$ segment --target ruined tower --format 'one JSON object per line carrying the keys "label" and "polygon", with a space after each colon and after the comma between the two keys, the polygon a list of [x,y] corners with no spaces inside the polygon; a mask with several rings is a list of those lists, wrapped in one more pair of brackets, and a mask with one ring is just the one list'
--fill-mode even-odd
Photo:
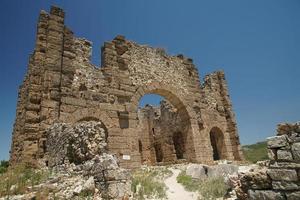
{"label": "ruined tower", "polygon": [[[140,98],[145,94],[152,93],[161,95],[173,106],[180,119],[180,126],[182,126],[182,136],[174,134],[174,144],[178,159],[183,158],[191,162],[210,163],[217,159],[240,160],[242,156],[235,119],[223,71],[215,72],[205,77],[204,83],[200,83],[199,74],[191,59],[181,56],[169,56],[163,50],[142,45],[127,40],[122,36],[118,36],[109,42],[105,42],[102,48],[101,67],[97,67],[90,63],[91,53],[91,42],[74,36],[73,32],[64,23],[65,15],[64,11],[57,7],[51,7],[50,13],[43,11],[39,15],[35,48],[29,60],[28,70],[22,85],[20,86],[10,159],[11,164],[24,161],[34,163],[43,158],[47,150],[46,143],[47,137],[46,130],[55,122],[75,123],[84,120],[101,121],[106,127],[108,134],[108,150],[119,158],[121,166],[128,168],[132,168],[140,166],[142,162],[142,155],[141,146],[145,143],[142,136],[146,126],[142,126],[138,114],[138,106]],[[176,137],[182,137],[177,142]]]}

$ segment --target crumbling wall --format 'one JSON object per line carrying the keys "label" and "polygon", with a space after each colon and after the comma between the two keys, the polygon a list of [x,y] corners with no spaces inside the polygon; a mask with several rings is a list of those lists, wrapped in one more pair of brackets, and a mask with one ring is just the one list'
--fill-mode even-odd
{"label": "crumbling wall", "polygon": [[[186,128],[185,135],[186,141],[186,160],[193,162],[212,162],[212,149],[209,137],[210,129],[217,125],[223,132],[227,151],[227,159],[240,159],[241,155],[237,130],[223,72],[217,72],[211,75],[211,83],[216,83],[217,90],[210,88],[208,82],[201,86],[198,70],[194,65],[192,59],[180,55],[176,56],[167,55],[162,49],[137,44],[127,40],[122,36],[118,36],[109,42],[105,42],[102,48],[101,59],[102,65],[99,69],[90,62],[92,43],[84,39],[76,38],[70,29],[64,23],[65,15],[62,9],[52,6],[50,12],[41,11],[38,21],[36,43],[34,52],[30,58],[27,75],[19,91],[16,121],[14,127],[10,161],[14,163],[25,161],[35,164],[37,160],[43,159],[46,152],[47,130],[54,122],[75,123],[84,119],[94,119],[102,121],[108,130],[108,151],[115,154],[119,158],[121,166],[128,168],[140,167],[141,157],[138,138],[140,134],[138,126],[138,107],[140,98],[145,94],[154,93],[162,96],[173,105]],[[224,112],[211,106],[215,101],[219,102],[218,107],[224,108]]]}
{"label": "crumbling wall", "polygon": [[240,174],[240,187],[236,188],[239,199],[282,199],[293,200],[300,199],[300,122],[293,124],[279,124],[277,130],[277,136],[267,138],[267,142],[268,154],[270,161],[265,168],[244,174]]}
{"label": "crumbling wall", "polygon": [[[244,160],[240,144],[239,137],[234,113],[229,95],[227,83],[225,79],[224,71],[218,71],[205,76],[204,83],[202,86],[202,91],[204,94],[204,105],[206,105],[206,109],[203,109],[202,114],[202,118],[205,122],[203,128],[207,135],[210,133],[212,129],[217,128],[221,130],[224,137],[224,141],[225,145],[224,150],[225,158],[231,160]],[[209,138],[209,135],[206,137]]]}

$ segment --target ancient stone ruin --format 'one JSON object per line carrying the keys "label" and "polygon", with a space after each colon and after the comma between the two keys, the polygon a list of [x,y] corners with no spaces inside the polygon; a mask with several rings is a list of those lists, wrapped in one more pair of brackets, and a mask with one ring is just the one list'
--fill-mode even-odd
{"label": "ancient stone ruin", "polygon": [[[41,11],[38,21],[35,49],[29,60],[28,70],[23,83],[20,87],[11,148],[10,160],[11,164],[23,162],[50,164],[52,162],[48,155],[48,129],[55,123],[76,124],[83,121],[99,121],[106,135],[108,153],[116,155],[120,162],[120,166],[126,168],[137,168],[143,163],[153,165],[158,163],[179,162],[184,159],[189,162],[210,163],[217,159],[239,160],[243,159],[234,115],[224,74],[221,70],[205,76],[204,83],[200,82],[198,70],[193,63],[192,59],[180,55],[174,56],[167,55],[164,50],[137,44],[127,40],[122,36],[118,36],[109,42],[105,42],[102,48],[100,68],[90,63],[92,43],[84,39],[75,37],[73,33],[64,23],[65,14],[63,10],[53,6],[49,13]],[[140,112],[138,108],[140,97],[150,93],[157,94],[163,96],[169,104],[161,107],[160,116],[155,116],[155,110],[147,108]],[[75,156],[84,160],[86,155],[81,155],[79,151]],[[103,144],[95,139],[92,145]],[[175,120],[166,125],[165,120]],[[89,153],[88,158],[98,151]]]}
{"label": "ancient stone ruin", "polygon": [[267,138],[268,155],[270,160],[260,169],[254,170],[245,174],[239,174],[239,180],[236,185],[235,191],[236,190],[238,198],[242,200],[251,199],[259,199],[296,200],[300,199],[300,122],[293,124],[279,124],[277,130],[277,136]]}

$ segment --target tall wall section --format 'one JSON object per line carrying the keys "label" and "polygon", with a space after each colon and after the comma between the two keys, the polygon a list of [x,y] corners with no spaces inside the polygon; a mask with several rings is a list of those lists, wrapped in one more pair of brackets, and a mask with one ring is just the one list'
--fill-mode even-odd
{"label": "tall wall section", "polygon": [[76,38],[64,23],[65,14],[61,8],[52,7],[49,14],[41,10],[38,23],[35,49],[29,61],[28,71],[19,92],[16,121],[15,120],[10,160],[11,164],[24,161],[36,164],[38,160],[46,160],[44,156],[47,151],[46,142],[47,138],[46,129],[55,122],[62,122],[73,123],[84,120],[98,120],[104,123],[108,131],[108,150],[117,155],[122,166],[131,168],[140,166],[141,162],[138,140],[140,129],[138,125],[138,107],[140,98],[147,93],[154,93],[165,97],[176,109],[186,127],[186,148],[187,160],[193,162],[212,162],[213,151],[209,137],[210,128],[214,126],[218,127],[224,135],[225,144],[228,159],[240,159],[241,155],[237,130],[231,104],[228,95],[227,86],[222,72],[217,72],[207,77],[205,83],[201,85],[198,72],[191,59],[181,56],[169,56],[163,50],[142,45],[126,40],[122,35],[109,42],[105,42],[102,48],[102,66],[98,68],[90,63],[91,51],[91,42],[84,39]]}

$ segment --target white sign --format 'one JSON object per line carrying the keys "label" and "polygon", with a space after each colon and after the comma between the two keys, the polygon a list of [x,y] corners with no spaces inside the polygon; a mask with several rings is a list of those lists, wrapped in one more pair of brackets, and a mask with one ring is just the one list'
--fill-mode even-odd
{"label": "white sign", "polygon": [[130,155],[123,155],[123,160],[130,160],[130,158],[131,160]]}

